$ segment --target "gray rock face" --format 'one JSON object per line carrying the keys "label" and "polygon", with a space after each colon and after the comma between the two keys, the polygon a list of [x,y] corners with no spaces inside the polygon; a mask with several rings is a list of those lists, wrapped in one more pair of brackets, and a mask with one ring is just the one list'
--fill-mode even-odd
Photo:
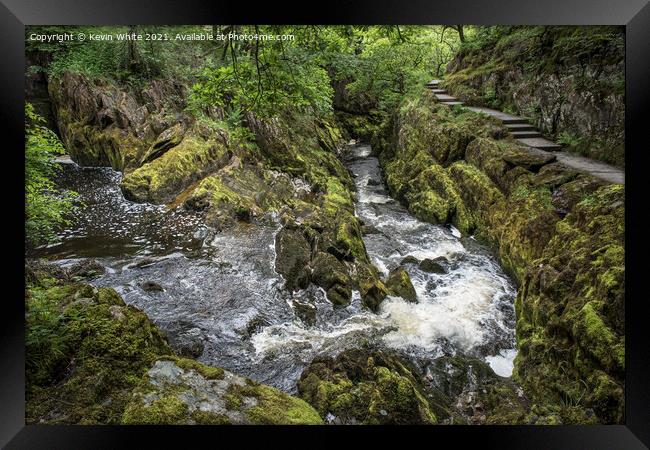
{"label": "gray rock face", "polygon": [[180,122],[162,132],[146,153],[143,156],[140,161],[140,165],[147,163],[161,156],[170,149],[178,145],[183,139],[185,131],[184,127]]}
{"label": "gray rock face", "polygon": [[269,386],[262,385],[245,378],[219,368],[207,366],[190,359],[160,359],[155,362],[138,387],[134,390],[131,401],[127,406],[123,415],[123,423],[130,424],[288,424],[321,424],[322,420],[316,411],[305,402]]}
{"label": "gray rock face", "polygon": [[[150,406],[152,402],[161,398],[170,390],[179,387],[184,388],[184,392],[179,393],[178,398],[187,406],[189,414],[198,411],[227,416],[232,423],[243,424],[250,424],[251,422],[242,411],[229,409],[226,404],[226,400],[229,388],[234,385],[242,386],[246,385],[245,379],[229,372],[224,371],[223,380],[212,380],[206,378],[195,370],[185,370],[181,368],[172,361],[157,361],[148,373],[150,384],[158,389],[145,395],[142,400],[145,406]],[[256,406],[258,402],[256,398],[242,396],[244,409]]]}

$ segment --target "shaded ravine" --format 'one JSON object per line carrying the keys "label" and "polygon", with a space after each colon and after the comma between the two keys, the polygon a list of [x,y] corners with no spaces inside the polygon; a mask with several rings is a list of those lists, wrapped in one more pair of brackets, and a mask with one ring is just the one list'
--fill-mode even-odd
{"label": "shaded ravine", "polygon": [[179,208],[135,204],[124,199],[119,188],[120,174],[107,168],[81,168],[73,163],[65,164],[58,186],[77,190],[85,204],[78,212],[78,223],[61,233],[61,244],[40,249],[40,255],[56,259],[65,266],[91,256],[107,268],[107,273],[91,282],[96,285],[114,287],[128,303],[141,308],[167,335],[175,348],[201,355],[197,359],[294,393],[302,370],[318,355],[336,355],[343,350],[368,345],[397,350],[414,361],[423,361],[458,352],[487,360],[498,375],[510,376],[514,354],[514,288],[493,257],[470,237],[461,237],[456,230],[419,221],[386,193],[377,159],[370,155],[370,146],[351,147],[347,165],[355,177],[358,194],[356,213],[370,232],[364,239],[371,261],[385,274],[409,255],[420,259],[444,256],[448,259],[442,274],[424,272],[414,264],[405,265],[419,297],[416,304],[394,297],[386,298],[376,315],[362,307],[358,291],[353,293],[353,302],[345,308],[333,308],[322,289],[313,286],[292,294],[283,289],[284,280],[275,270],[275,236],[280,227],[273,214],[256,224],[241,224],[227,232],[211,233],[198,216]]}

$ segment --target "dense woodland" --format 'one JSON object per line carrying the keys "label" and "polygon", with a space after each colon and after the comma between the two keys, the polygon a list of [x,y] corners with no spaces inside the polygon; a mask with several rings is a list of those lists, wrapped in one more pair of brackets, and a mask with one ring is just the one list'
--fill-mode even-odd
{"label": "dense woodland", "polygon": [[[29,27],[26,32],[26,228],[27,420],[31,423],[405,423],[536,424],[621,423],[624,418],[624,187],[562,165],[552,156],[531,155],[515,143],[499,122],[463,108],[442,105],[424,86],[434,78],[464,102],[524,116],[567,151],[624,168],[624,38],[619,27],[476,26],[217,26]],[[511,377],[495,375],[484,357],[500,349],[456,348],[452,335],[435,359],[374,345],[366,335],[338,354],[321,354],[306,362],[291,393],[216,366],[184,329],[167,328],[128,301],[107,281],[106,261],[79,258],[59,264],[45,249],[55,248],[88,210],[81,195],[56,184],[63,166],[54,159],[66,154],[80,167],[109,167],[120,173],[119,190],[125,202],[156,205],[197,215],[213,236],[227,235],[245,225],[246,234],[275,226],[273,271],[283,280],[282,295],[301,295],[313,286],[322,291],[330,312],[356,307],[385,318],[398,297],[406,305],[425,304],[417,277],[450,277],[464,262],[452,254],[432,259],[403,258],[396,267],[378,268],[371,236],[383,234],[380,225],[359,216],[360,191],[350,142],[370,146],[387,191],[377,191],[423,224],[452,228],[481,245],[516,288],[511,329],[517,352]],[[66,33],[156,35],[165,39],[41,42],[28,37]],[[320,308],[293,300],[294,321],[307,331],[318,328]],[[198,34],[292,35],[293,39],[187,40]],[[254,318],[244,324],[241,341],[252,342],[274,320]],[[204,402],[192,403],[177,395],[189,388]],[[154,279],[145,291],[168,291]],[[124,254],[143,267],[154,263]]]}

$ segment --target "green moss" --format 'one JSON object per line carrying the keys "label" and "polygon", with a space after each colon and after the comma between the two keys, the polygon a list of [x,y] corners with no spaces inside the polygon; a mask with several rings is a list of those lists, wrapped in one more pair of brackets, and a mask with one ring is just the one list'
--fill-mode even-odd
{"label": "green moss", "polygon": [[322,416],[332,413],[345,423],[359,422],[365,424],[395,424],[436,423],[437,419],[411,372],[395,359],[380,353],[370,356],[359,350],[345,352],[334,360],[316,360],[302,375],[299,384],[299,391],[302,397],[317,409]]}
{"label": "green moss", "polygon": [[[147,405],[131,402],[125,411],[122,420],[123,424],[139,424],[160,425],[181,423],[188,415],[188,407],[186,403],[174,395],[170,395],[157,399],[153,400]],[[202,417],[199,413],[198,418]]]}
{"label": "green moss", "polygon": [[124,301],[114,289],[110,288],[99,288],[97,295],[97,302],[101,304],[123,306],[125,305]]}
{"label": "green moss", "polygon": [[262,385],[256,387],[253,397],[258,399],[258,405],[246,411],[246,413],[253,423],[264,424],[292,424],[315,425],[322,424],[322,420],[317,411],[302,400],[294,397],[289,396],[276,389]]}
{"label": "green moss", "polygon": [[160,157],[125,175],[120,186],[126,198],[140,202],[167,203],[188,186],[201,177],[225,165],[230,158],[230,154],[225,144],[218,140],[205,140],[188,132],[186,136],[181,143],[164,154]]}
{"label": "green moss", "polygon": [[217,414],[199,410],[197,410],[191,413],[191,418],[194,423],[201,425],[229,425],[232,423],[230,418],[224,414]]}
{"label": "green moss", "polygon": [[67,424],[78,423],[118,423],[133,388],[155,359],[160,355],[171,354],[171,350],[162,336],[144,313],[132,306],[126,306],[112,289],[95,290],[89,285],[73,284],[44,289],[33,288],[27,291],[26,304],[26,354],[27,358],[26,421],[33,424],[42,422]]}
{"label": "green moss", "polygon": [[179,367],[187,371],[192,370],[196,371],[208,380],[220,380],[224,378],[224,370],[221,368],[207,365],[199,362],[193,359],[184,358],[173,356],[164,356],[158,359],[165,360],[172,361]]}
{"label": "green moss", "polygon": [[624,370],[625,362],[624,342],[618,340],[611,329],[605,323],[594,307],[594,302],[589,302],[584,305],[578,314],[577,321],[574,325],[574,335],[578,336],[585,341],[584,347],[588,349],[597,359],[603,363],[605,367],[612,368],[614,366]]}

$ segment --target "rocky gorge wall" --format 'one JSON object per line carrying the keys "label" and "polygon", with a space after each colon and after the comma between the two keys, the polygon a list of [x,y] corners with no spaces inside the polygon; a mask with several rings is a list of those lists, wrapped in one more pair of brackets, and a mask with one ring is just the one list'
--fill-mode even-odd
{"label": "rocky gorge wall", "polygon": [[491,247],[519,285],[516,302],[518,355],[515,360],[514,376],[532,402],[531,411],[556,423],[588,423],[595,419],[602,423],[621,423],[624,415],[624,278],[624,186],[607,183],[569,169],[556,162],[554,155],[529,153],[520,149],[497,123],[471,112],[464,112],[439,105],[428,92],[422,99],[407,102],[373,139],[391,193],[402,202],[420,219],[434,223],[453,223],[463,234],[471,234]]}
{"label": "rocky gorge wall", "polygon": [[570,150],[619,166],[624,166],[625,60],[623,29],[619,27],[502,27],[476,47],[462,49],[447,67],[443,85],[455,96],[470,105],[485,106],[508,111],[528,118],[548,137],[563,144]]}
{"label": "rocky gorge wall", "polygon": [[361,225],[354,215],[353,181],[339,158],[339,153],[346,140],[335,118],[323,120],[282,113],[278,118],[262,120],[247,112],[242,127],[234,130],[214,125],[224,115],[222,110],[209,111],[207,120],[201,120],[183,112],[185,88],[162,81],[153,81],[137,94],[115,85],[92,81],[81,75],[67,72],[48,84],[62,138],[73,160],[82,165],[109,165],[124,172],[121,188],[126,198],[138,202],[165,203],[198,211],[218,230],[239,221],[265,220],[270,213],[280,216],[283,228],[277,235],[277,270],[287,279],[287,289],[300,289],[312,282],[326,290],[335,303],[349,304],[352,289],[358,289],[365,304],[375,310],[388,292],[368,259],[361,234]]}

